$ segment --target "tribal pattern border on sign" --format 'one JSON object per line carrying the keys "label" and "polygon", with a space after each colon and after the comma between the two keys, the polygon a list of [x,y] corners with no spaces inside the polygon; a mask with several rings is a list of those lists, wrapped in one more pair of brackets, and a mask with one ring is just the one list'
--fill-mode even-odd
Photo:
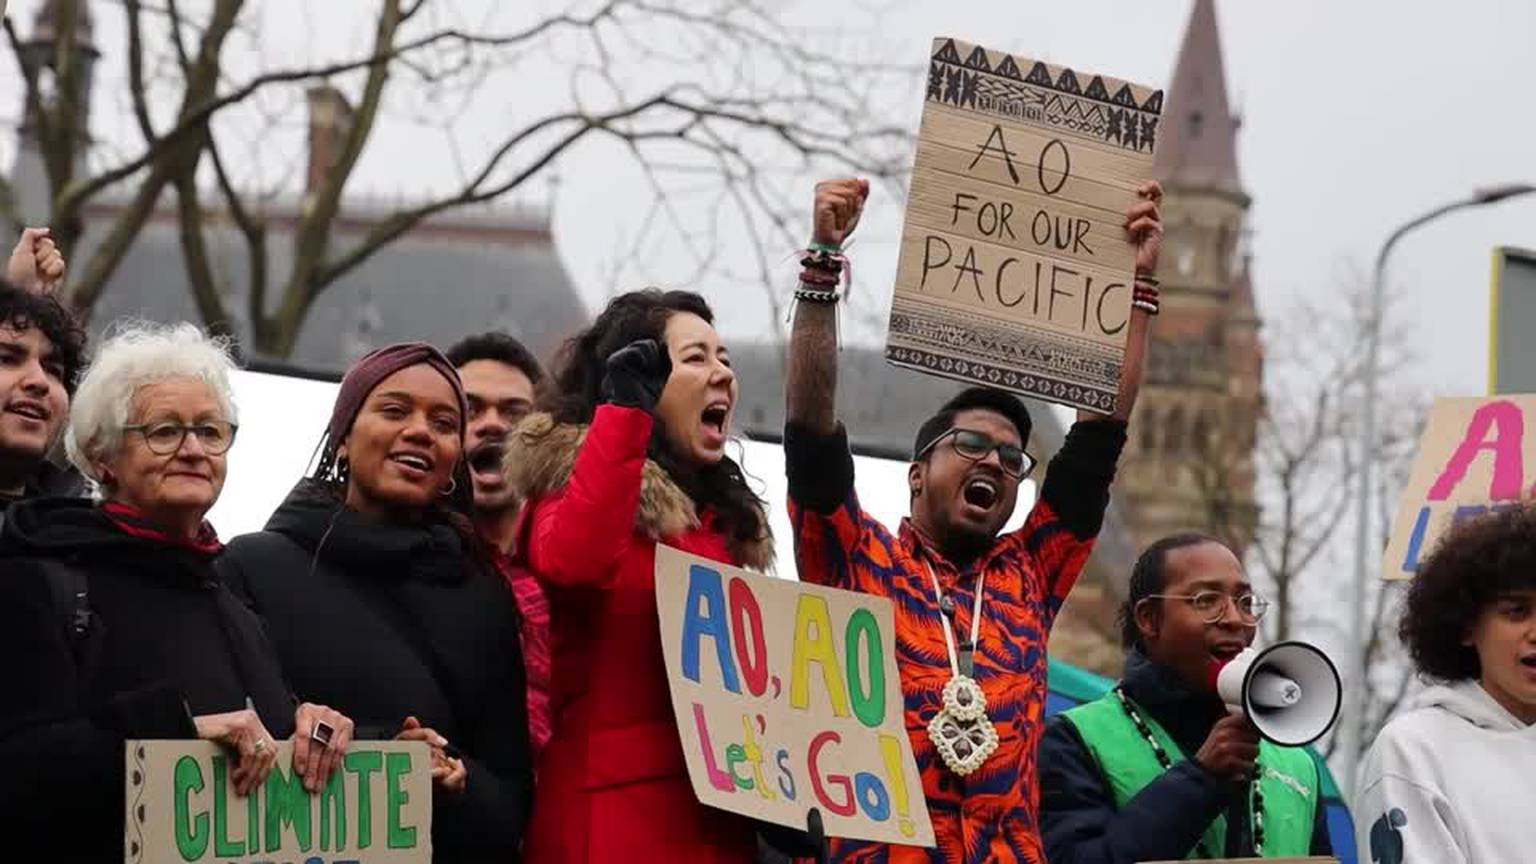
{"label": "tribal pattern border on sign", "polygon": [[914,303],[908,298],[896,298],[893,304],[886,354],[890,362],[930,373],[1025,394],[1044,396],[1102,411],[1113,410],[1121,367],[1115,352],[1093,342],[1055,334],[1031,333],[1026,335],[950,309]]}
{"label": "tribal pattern border on sign", "polygon": [[[1095,75],[1083,89],[1074,70],[1035,62],[1027,76],[1022,74],[1012,55],[1003,54],[995,64],[985,48],[947,39],[931,57],[926,98],[931,101],[961,107],[1018,122],[1068,130],[1139,152],[1152,152],[1164,96],[1159,89],[1139,98],[1135,85]],[[1108,91],[1118,83],[1113,95]]]}

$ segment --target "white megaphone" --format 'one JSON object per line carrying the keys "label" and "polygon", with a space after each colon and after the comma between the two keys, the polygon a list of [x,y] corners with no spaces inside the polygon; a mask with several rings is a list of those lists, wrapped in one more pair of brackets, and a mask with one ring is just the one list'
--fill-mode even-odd
{"label": "white megaphone", "polygon": [[1218,694],[1233,712],[1245,714],[1264,738],[1282,746],[1303,746],[1320,738],[1335,723],[1342,701],[1342,681],[1333,662],[1317,647],[1298,641],[1285,641],[1259,651],[1247,648],[1226,662],[1213,665],[1214,681]]}

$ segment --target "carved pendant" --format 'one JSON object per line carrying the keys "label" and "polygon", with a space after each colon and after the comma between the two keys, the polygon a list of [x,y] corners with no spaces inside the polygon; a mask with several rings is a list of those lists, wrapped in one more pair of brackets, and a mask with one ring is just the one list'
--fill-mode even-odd
{"label": "carved pendant", "polygon": [[986,707],[985,695],[979,685],[974,679],[962,674],[951,678],[942,690],[942,699],[944,710],[953,718],[960,721],[970,721],[985,717]]}
{"label": "carved pendant", "polygon": [[998,747],[999,738],[995,727],[985,713],[985,698],[979,686],[974,680],[964,676],[958,676],[948,681],[943,692],[944,708],[935,715],[928,725],[930,739],[947,767],[957,775],[965,776],[980,768]]}

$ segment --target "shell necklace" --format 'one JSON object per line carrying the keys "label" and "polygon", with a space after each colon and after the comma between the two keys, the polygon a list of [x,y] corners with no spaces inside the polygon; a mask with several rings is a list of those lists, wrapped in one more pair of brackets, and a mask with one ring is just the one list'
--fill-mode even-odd
{"label": "shell necklace", "polygon": [[966,776],[979,768],[998,747],[999,738],[995,727],[986,714],[986,696],[972,675],[979,630],[985,574],[978,574],[968,647],[963,658],[957,648],[949,617],[944,610],[945,596],[931,566],[923,560],[935,594],[952,674],[942,691],[943,707],[928,724],[929,737],[946,766],[957,775]]}

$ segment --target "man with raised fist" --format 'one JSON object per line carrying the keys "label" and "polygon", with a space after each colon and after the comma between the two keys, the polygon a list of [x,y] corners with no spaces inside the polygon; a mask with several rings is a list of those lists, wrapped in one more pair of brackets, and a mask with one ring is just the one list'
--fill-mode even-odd
{"label": "man with raised fist", "polygon": [[893,532],[860,508],[847,432],[836,419],[837,321],[844,243],[859,221],[870,188],[864,179],[821,182],[815,189],[812,240],[803,260],[789,354],[785,440],[790,514],[801,580],[890,597],[896,602],[896,651],[910,735],[938,845],[936,849],[839,840],[832,851],[837,860],[908,862],[1045,862],[1037,821],[1036,757],[1047,689],[1046,643],[1053,621],[1088,557],[1100,527],[1142,372],[1161,235],[1158,184],[1145,183],[1121,225],[1136,251],[1138,295],[1149,299],[1131,311],[1123,378],[1112,417],[1082,412],[1053,461],[1022,530],[1001,534],[1034,461],[1027,452],[1032,421],[1022,400],[998,390],[973,386],[950,400],[917,430],[909,470],[910,516]]}

